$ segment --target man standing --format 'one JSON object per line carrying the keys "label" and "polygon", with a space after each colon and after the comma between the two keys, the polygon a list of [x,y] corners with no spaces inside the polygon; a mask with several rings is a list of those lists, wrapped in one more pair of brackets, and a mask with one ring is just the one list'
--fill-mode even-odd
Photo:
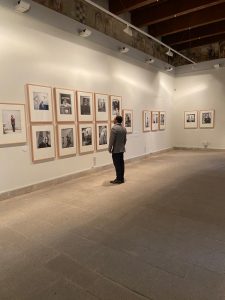
{"label": "man standing", "polygon": [[11,124],[13,132],[15,132],[15,119],[14,115],[11,115]]}
{"label": "man standing", "polygon": [[115,167],[116,173],[116,179],[109,182],[115,184],[119,184],[124,183],[124,159],[125,145],[127,140],[126,136],[127,132],[125,127],[122,126],[123,117],[119,116],[119,115],[114,118],[114,125],[111,130],[108,151],[113,154],[112,155],[113,163]]}

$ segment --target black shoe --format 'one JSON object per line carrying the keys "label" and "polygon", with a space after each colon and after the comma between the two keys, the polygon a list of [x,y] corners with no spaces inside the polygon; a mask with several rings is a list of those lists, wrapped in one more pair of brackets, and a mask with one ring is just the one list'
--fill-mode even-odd
{"label": "black shoe", "polygon": [[123,181],[121,181],[116,179],[112,181],[110,181],[110,183],[115,184],[121,184],[125,182]]}

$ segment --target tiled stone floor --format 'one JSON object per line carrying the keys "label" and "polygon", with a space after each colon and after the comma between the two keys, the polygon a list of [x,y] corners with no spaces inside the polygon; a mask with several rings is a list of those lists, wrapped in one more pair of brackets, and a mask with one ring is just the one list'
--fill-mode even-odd
{"label": "tiled stone floor", "polygon": [[142,300],[146,299],[157,300],[225,300],[225,152],[206,151],[171,151],[139,162],[126,164],[126,183],[121,185],[110,185],[108,181],[114,178],[114,170],[100,172],[61,184],[0,202],[0,299],[21,300],[47,300],[51,299],[64,300]]}

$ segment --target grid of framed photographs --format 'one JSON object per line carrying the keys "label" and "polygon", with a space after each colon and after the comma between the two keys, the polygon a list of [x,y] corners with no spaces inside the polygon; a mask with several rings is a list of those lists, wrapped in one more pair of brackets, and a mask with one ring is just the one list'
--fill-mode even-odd
{"label": "grid of framed photographs", "polygon": [[184,114],[184,128],[187,129],[195,129],[199,127],[200,129],[205,128],[205,129],[210,128],[214,128],[215,118],[215,111],[213,110],[202,110],[200,111],[185,111]]}
{"label": "grid of framed photographs", "polygon": [[154,111],[144,110],[142,114],[142,124],[143,132],[156,131],[161,130],[165,130],[166,128],[166,112],[164,111]]}

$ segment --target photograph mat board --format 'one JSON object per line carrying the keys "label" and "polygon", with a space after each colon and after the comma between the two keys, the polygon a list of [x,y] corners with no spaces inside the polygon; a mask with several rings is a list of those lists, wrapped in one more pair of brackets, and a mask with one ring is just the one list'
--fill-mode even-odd
{"label": "photograph mat board", "polygon": [[76,153],[76,128],[74,124],[59,124],[57,128],[58,130],[58,152],[59,156],[75,155]]}
{"label": "photograph mat board", "polygon": [[55,88],[55,93],[56,113],[56,118],[58,122],[75,122],[75,94],[73,90],[63,89]]}
{"label": "photograph mat board", "polygon": [[104,94],[97,94],[96,92],[95,97],[95,105],[96,121],[108,121],[109,117],[109,96]]}
{"label": "photograph mat board", "polygon": [[108,149],[109,135],[109,127],[108,123],[99,123],[97,124],[96,125],[96,144],[97,150],[103,150]]}
{"label": "photograph mat board", "polygon": [[120,96],[110,96],[110,108],[111,116],[111,120],[112,122],[117,115],[122,115],[122,97]]}
{"label": "photograph mat board", "polygon": [[82,124],[79,124],[79,147],[80,153],[91,152],[95,151],[94,150],[94,126],[92,123]]}
{"label": "photograph mat board", "polygon": [[93,121],[93,94],[89,92],[77,92],[77,105],[78,121],[82,122],[86,122]]}

